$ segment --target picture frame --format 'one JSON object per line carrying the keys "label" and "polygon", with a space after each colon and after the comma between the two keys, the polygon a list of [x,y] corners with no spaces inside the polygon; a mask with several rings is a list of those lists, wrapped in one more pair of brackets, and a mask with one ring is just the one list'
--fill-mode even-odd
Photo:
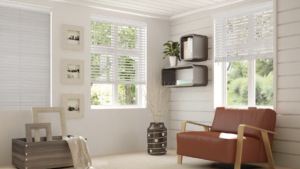
{"label": "picture frame", "polygon": [[61,77],[62,83],[67,84],[83,84],[84,82],[84,61],[82,60],[64,59],[62,59],[61,64]]}
{"label": "picture frame", "polygon": [[[46,135],[47,141],[52,141],[52,136],[51,123],[34,123],[32,124],[25,124],[26,134],[26,142],[32,142],[32,134],[31,130],[34,129],[45,129],[46,131]],[[41,140],[39,139],[41,138],[37,139],[37,138],[36,134],[35,136],[35,142],[37,142],[36,140]]]}
{"label": "picture frame", "polygon": [[79,50],[77,51],[84,50],[84,27],[80,26],[71,25],[63,24],[62,27],[61,32],[62,30],[61,39],[61,44],[63,49],[74,50]]}
{"label": "picture frame", "polygon": [[[64,108],[62,107],[32,107],[33,124],[34,123],[39,123],[38,116],[39,113],[58,113],[60,114],[61,126],[62,134],[62,138],[68,137],[67,136],[66,122]],[[39,129],[34,129],[35,138],[35,142],[39,142],[40,140],[40,136]]]}
{"label": "picture frame", "polygon": [[69,94],[65,93],[61,95],[62,105],[64,107],[65,115],[66,119],[73,119],[84,118],[84,94]]}

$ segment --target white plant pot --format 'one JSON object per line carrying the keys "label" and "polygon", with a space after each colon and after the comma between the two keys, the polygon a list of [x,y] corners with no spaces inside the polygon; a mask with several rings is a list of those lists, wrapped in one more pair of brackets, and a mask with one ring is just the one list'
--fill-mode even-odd
{"label": "white plant pot", "polygon": [[178,60],[179,59],[175,56],[169,56],[170,62],[170,66],[172,67],[177,66]]}

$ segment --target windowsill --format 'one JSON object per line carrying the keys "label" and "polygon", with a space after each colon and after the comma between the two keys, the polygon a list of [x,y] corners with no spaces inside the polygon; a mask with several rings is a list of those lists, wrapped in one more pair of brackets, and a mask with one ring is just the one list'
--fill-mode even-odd
{"label": "windowsill", "polygon": [[102,109],[147,109],[145,107],[137,106],[117,106],[119,107],[115,106],[91,106],[92,111],[93,110]]}
{"label": "windowsill", "polygon": [[248,107],[256,107],[258,109],[265,109],[269,108],[270,109],[274,109],[274,107],[272,106],[242,106],[238,105],[240,106],[228,105],[224,107],[227,108],[235,108],[244,109],[248,109]]}

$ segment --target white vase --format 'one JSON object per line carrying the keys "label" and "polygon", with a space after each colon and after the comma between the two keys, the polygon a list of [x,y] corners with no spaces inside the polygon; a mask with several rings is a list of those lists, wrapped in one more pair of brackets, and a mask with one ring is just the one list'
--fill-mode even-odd
{"label": "white vase", "polygon": [[175,56],[169,56],[170,62],[170,66],[172,67],[177,66],[178,60],[179,59]]}

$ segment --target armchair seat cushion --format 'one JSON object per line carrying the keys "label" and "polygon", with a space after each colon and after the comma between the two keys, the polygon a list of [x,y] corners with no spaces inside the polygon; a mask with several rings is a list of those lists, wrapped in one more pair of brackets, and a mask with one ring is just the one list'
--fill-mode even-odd
{"label": "armchair seat cushion", "polygon": [[[199,131],[195,132],[185,132],[177,134],[177,154],[180,155],[198,158],[225,163],[234,163],[235,159],[237,143],[237,134],[226,133],[222,132],[210,132]],[[260,155],[261,151],[261,141],[257,138],[250,137],[244,136],[242,156],[242,163],[246,163],[259,162]]]}

